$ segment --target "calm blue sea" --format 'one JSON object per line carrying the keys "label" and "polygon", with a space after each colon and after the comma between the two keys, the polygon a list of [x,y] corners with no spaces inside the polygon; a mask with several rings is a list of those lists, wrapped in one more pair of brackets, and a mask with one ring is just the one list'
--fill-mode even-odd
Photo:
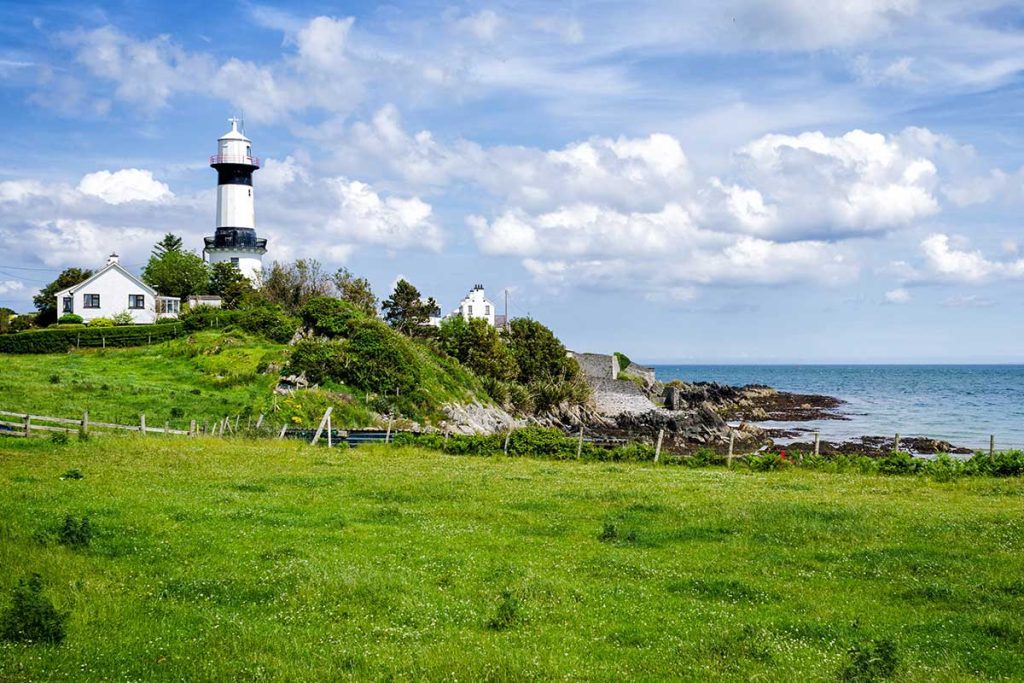
{"label": "calm blue sea", "polygon": [[763,384],[785,391],[835,396],[848,402],[841,410],[851,420],[796,423],[765,422],[763,426],[793,426],[819,429],[825,440],[839,440],[868,435],[888,435],[898,432],[902,435],[941,438],[971,448],[987,448],[990,434],[996,435],[997,448],[1024,448],[1024,365],[703,365],[656,365],[658,380],[713,381],[728,385]]}

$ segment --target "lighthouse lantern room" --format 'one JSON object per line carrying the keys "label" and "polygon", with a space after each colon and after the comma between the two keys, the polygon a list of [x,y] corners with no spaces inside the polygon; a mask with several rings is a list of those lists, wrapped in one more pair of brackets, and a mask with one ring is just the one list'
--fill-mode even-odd
{"label": "lighthouse lantern room", "polygon": [[239,118],[230,118],[231,130],[218,139],[218,153],[210,157],[210,165],[218,172],[217,203],[217,220],[215,236],[205,238],[204,254],[211,264],[226,261],[237,265],[242,274],[255,283],[259,281],[262,270],[262,257],[266,252],[266,239],[256,237],[252,174],[259,168],[259,159],[253,156],[251,142],[238,128]]}

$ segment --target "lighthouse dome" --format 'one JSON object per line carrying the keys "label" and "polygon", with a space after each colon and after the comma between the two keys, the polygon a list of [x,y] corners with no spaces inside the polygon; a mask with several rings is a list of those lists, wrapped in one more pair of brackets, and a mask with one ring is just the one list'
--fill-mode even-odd
{"label": "lighthouse dome", "polygon": [[253,158],[251,140],[238,130],[239,119],[233,116],[230,120],[232,126],[231,130],[218,138],[218,154],[211,160],[211,164],[217,163],[222,164],[237,164],[259,166],[258,160]]}

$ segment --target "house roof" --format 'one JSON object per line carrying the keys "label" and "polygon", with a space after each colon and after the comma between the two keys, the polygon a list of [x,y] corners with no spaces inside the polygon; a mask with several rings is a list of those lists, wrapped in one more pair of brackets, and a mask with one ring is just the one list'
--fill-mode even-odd
{"label": "house roof", "polygon": [[153,296],[158,296],[158,292],[140,279],[117,262],[113,262],[108,264],[95,273],[88,279],[80,283],[56,292],[57,297],[69,292],[78,290],[101,277],[112,269],[115,269],[137,284],[141,288]]}

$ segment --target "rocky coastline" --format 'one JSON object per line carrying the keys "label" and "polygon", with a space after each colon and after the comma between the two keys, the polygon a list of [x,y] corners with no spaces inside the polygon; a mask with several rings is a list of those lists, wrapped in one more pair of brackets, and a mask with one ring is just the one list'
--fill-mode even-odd
{"label": "rocky coastline", "polygon": [[[656,381],[654,370],[633,364],[621,369],[615,363],[616,355],[574,354],[579,361],[593,394],[593,409],[576,415],[574,420],[552,420],[567,429],[582,426],[592,435],[653,442],[661,432],[663,449],[683,455],[704,447],[725,453],[731,442],[736,453],[775,449],[812,452],[814,448],[814,430],[797,427],[782,429],[764,427],[757,423],[772,422],[795,423],[828,420],[850,420],[843,412],[844,401],[833,396],[784,392],[765,385],[730,386],[711,382]],[[818,451],[825,456],[844,454],[883,455],[895,449],[894,436],[867,435],[853,440],[838,442],[819,440]],[[970,454],[972,450],[940,440],[923,437],[900,438],[899,448],[916,455],[948,454]]]}

